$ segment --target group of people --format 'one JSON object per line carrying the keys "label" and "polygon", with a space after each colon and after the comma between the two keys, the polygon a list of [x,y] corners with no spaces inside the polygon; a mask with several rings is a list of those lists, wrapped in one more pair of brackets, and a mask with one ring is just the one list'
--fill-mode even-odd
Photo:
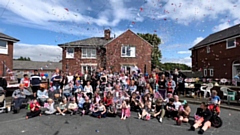
{"label": "group of people", "polygon": [[[112,117],[120,116],[121,120],[124,120],[130,117],[132,111],[137,112],[139,119],[148,120],[156,117],[161,124],[163,121],[164,117],[175,119],[177,125],[181,125],[182,122],[189,122],[189,117],[192,110],[186,100],[183,103],[179,102],[178,92],[175,92],[179,89],[184,78],[180,75],[175,82],[173,74],[165,75],[167,74],[158,74],[153,71],[151,75],[142,73],[138,71],[134,71],[130,72],[122,71],[118,73],[115,73],[101,69],[91,74],[87,71],[82,75],[77,72],[74,76],[70,73],[66,74],[56,68],[56,72],[52,77],[50,87],[40,83],[41,80],[38,75],[37,70],[28,80],[28,76],[24,76],[18,89],[13,92],[12,96],[14,99],[14,112],[19,112],[21,105],[28,95],[32,95],[32,99],[29,103],[28,107],[30,111],[26,114],[26,119],[42,115],[42,113],[49,115],[55,114],[63,116],[67,114],[74,115],[78,114],[82,116],[89,115],[99,118]],[[212,115],[211,112],[212,110],[207,103],[202,103],[195,116],[195,124],[189,130],[194,130],[199,127],[200,127],[199,133],[201,134],[209,128],[210,128],[211,124],[210,120]],[[214,90],[210,101],[215,104],[220,104],[220,99]],[[217,111],[220,113],[219,106]],[[32,93],[30,90],[29,90],[31,86]]]}

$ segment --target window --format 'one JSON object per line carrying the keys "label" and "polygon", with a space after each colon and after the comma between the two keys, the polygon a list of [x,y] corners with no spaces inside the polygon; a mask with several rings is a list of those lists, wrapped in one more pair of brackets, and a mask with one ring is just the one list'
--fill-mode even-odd
{"label": "window", "polygon": [[210,46],[207,46],[207,53],[210,53]]}
{"label": "window", "polygon": [[236,39],[231,39],[227,40],[227,41],[226,45],[227,43],[226,48],[228,49],[237,47],[236,46]]}
{"label": "window", "polygon": [[74,58],[74,48],[67,48],[66,53],[66,58]]}
{"label": "window", "polygon": [[121,57],[135,57],[136,48],[135,47],[127,46],[122,46],[121,49]]}
{"label": "window", "polygon": [[96,57],[96,49],[88,49],[84,48],[86,49],[82,49],[82,58],[88,58],[95,59]]}
{"label": "window", "polygon": [[210,75],[210,76],[214,76],[214,70],[213,69],[209,69]]}
{"label": "window", "polygon": [[206,78],[207,74],[207,69],[204,69],[204,75]]}
{"label": "window", "polygon": [[87,73],[92,73],[93,70],[96,70],[97,66],[97,64],[91,63],[84,63],[86,64],[81,64],[81,70],[83,74],[87,71],[89,72]]}
{"label": "window", "polygon": [[0,48],[7,48],[7,42],[5,41],[0,40]]}

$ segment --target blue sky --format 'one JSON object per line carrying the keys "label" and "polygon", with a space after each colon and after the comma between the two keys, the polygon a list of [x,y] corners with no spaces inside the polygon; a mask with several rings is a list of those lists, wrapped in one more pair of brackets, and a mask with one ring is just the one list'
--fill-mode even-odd
{"label": "blue sky", "polygon": [[160,47],[163,57],[161,62],[177,62],[191,65],[190,52],[188,49],[210,34],[234,25],[240,23],[240,0],[35,0],[34,2],[31,0],[0,0],[0,31],[21,40],[20,42],[15,44],[14,51],[14,57],[25,56],[37,61],[57,61],[61,59],[61,49],[56,45],[58,44],[76,40],[83,39],[88,37],[103,36],[103,30],[107,28],[111,28],[112,34],[118,35],[127,30],[130,29],[137,33],[156,33],[162,40]]}

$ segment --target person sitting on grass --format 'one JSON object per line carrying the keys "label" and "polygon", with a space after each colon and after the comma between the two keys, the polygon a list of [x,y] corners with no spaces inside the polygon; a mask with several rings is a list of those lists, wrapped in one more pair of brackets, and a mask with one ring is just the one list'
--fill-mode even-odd
{"label": "person sitting on grass", "polygon": [[67,110],[68,101],[67,103],[67,99],[68,98],[64,97],[62,98],[62,102],[60,102],[58,106],[56,108],[58,112],[58,113],[55,114],[57,115],[61,114],[61,115],[65,116],[65,112],[67,112],[68,108]]}
{"label": "person sitting on grass", "polygon": [[178,118],[176,120],[177,125],[181,125],[182,121],[183,122],[187,123],[189,121],[189,117],[191,112],[190,105],[189,107],[188,103],[184,103],[186,104],[180,106],[178,113]]}
{"label": "person sitting on grass", "polygon": [[78,106],[76,102],[75,103],[75,99],[73,96],[70,100],[70,104],[69,102],[67,109],[68,107],[68,112],[69,112],[71,116],[76,114],[78,110]]}
{"label": "person sitting on grass", "polygon": [[47,102],[44,106],[44,108],[48,109],[45,111],[45,115],[46,114],[50,115],[55,113],[56,111],[55,107],[55,103],[54,103],[53,99],[49,98],[47,101]]}
{"label": "person sitting on grass", "polygon": [[37,101],[37,99],[34,99],[30,104],[30,113],[29,111],[26,115],[26,119],[32,118],[37,116],[41,116],[41,109],[40,111],[41,106],[40,105]]}
{"label": "person sitting on grass", "polygon": [[161,98],[158,98],[155,102],[155,108],[153,113],[152,114],[153,117],[159,117],[159,122],[162,123],[163,118],[165,115],[165,111],[163,101]]}
{"label": "person sitting on grass", "polygon": [[129,100],[124,100],[122,103],[121,107],[122,111],[121,116],[121,120],[125,120],[125,119],[130,117],[131,112],[130,111],[130,107]]}
{"label": "person sitting on grass", "polygon": [[100,100],[98,105],[97,108],[96,107],[92,113],[92,116],[100,118],[105,118],[107,113],[106,112],[106,108],[103,104],[102,100]]}
{"label": "person sitting on grass", "polygon": [[211,123],[210,120],[212,116],[212,114],[210,110],[208,109],[208,105],[204,102],[202,102],[201,105],[200,109],[196,110],[198,111],[197,114],[199,117],[197,121],[196,119],[194,126],[193,124],[189,130],[192,131],[196,131],[194,130],[200,127],[200,130],[198,132],[199,134],[203,134],[207,129],[211,127]]}

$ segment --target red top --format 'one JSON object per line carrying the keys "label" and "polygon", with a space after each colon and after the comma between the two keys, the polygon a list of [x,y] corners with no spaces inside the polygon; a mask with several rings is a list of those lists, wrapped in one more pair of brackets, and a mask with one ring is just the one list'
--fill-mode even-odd
{"label": "red top", "polygon": [[[40,109],[40,108],[36,106],[40,106],[41,105],[37,102],[35,106],[34,112],[35,111],[41,110]],[[32,102],[30,105],[30,109],[32,112],[32,109],[34,106]]]}
{"label": "red top", "polygon": [[112,98],[108,99],[109,98],[104,97],[104,100],[105,106],[109,106],[112,105],[113,101],[112,103]]}
{"label": "red top", "polygon": [[29,87],[30,81],[28,78],[24,78],[23,81],[25,87]]}
{"label": "red top", "polygon": [[172,92],[174,90],[170,87],[172,87],[172,82],[169,81],[168,84],[168,90],[167,88],[168,92]]}

